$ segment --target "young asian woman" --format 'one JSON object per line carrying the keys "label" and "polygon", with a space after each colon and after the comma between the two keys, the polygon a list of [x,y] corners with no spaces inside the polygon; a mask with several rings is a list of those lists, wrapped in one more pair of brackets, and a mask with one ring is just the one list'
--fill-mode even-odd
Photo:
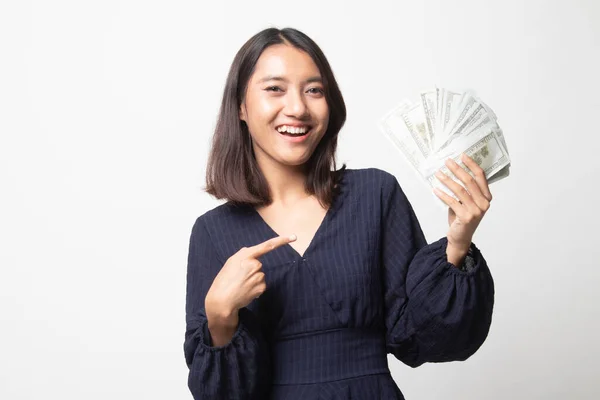
{"label": "young asian woman", "polygon": [[344,165],[337,170],[335,159],[338,135],[346,119],[346,105],[327,59],[315,42],[299,30],[268,28],[251,37],[236,54],[228,74],[207,166],[206,192],[225,202],[197,218],[191,231],[187,270],[185,357],[189,369],[188,386],[195,399],[405,399],[390,374],[387,353],[413,368],[428,362],[464,361],[478,350],[489,333],[494,302],[494,283],[486,261],[471,239],[493,200],[482,170],[472,159],[462,156],[473,176],[448,159],[447,166],[464,184],[464,188],[439,172],[438,176],[459,200],[437,190],[436,194],[448,207],[448,235],[428,245],[413,209],[395,176],[378,168],[350,169]]}

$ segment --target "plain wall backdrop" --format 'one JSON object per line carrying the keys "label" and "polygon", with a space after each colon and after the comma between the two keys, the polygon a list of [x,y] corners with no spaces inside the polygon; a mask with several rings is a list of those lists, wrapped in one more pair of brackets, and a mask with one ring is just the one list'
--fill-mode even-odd
{"label": "plain wall backdrop", "polygon": [[447,212],[436,205],[436,197],[379,130],[375,122],[403,98],[416,99],[420,91],[436,86],[459,90],[471,88],[497,113],[512,159],[511,176],[490,186],[495,200],[473,238],[488,262],[496,283],[496,307],[488,339],[474,356],[464,362],[427,364],[413,370],[389,355],[391,373],[407,399],[596,399],[598,394],[600,246],[598,242],[598,118],[600,106],[600,4],[596,1],[489,0],[240,2],[160,1],[3,1],[0,5],[0,399],[190,399],[183,351],[186,266],[189,236],[196,217],[221,203],[202,192],[207,155],[227,72],[238,48],[255,33],[267,27],[294,27],[313,37],[328,57],[347,103],[348,120],[340,135],[337,161],[351,168],[377,167],[395,174],[416,211],[429,243],[447,234]]}

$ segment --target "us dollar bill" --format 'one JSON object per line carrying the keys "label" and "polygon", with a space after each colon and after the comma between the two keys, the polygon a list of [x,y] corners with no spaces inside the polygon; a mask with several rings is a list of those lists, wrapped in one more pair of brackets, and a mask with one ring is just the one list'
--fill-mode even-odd
{"label": "us dollar bill", "polygon": [[[444,163],[445,159],[451,158],[464,170],[472,176],[474,176],[473,172],[465,165],[460,158],[460,153],[463,152],[470,157],[483,169],[486,179],[488,179],[508,166],[510,162],[508,154],[495,130],[490,130],[487,134],[483,135],[463,151],[457,154],[453,154],[449,157],[442,157],[434,163],[430,163],[423,172],[424,175],[431,186],[439,189],[458,200],[454,193],[435,176],[435,172],[439,170],[443,173],[447,175],[461,186],[465,187],[461,180],[454,175]],[[508,173],[507,169],[504,173]]]}
{"label": "us dollar bill", "polygon": [[439,92],[436,88],[436,90],[427,92],[423,92],[420,94],[420,98],[425,118],[426,128],[427,133],[428,137],[428,145],[432,147],[435,140],[437,124],[437,108]]}
{"label": "us dollar bill", "polygon": [[420,151],[423,157],[427,158],[431,151],[430,134],[427,127],[427,118],[424,113],[422,103],[418,103],[412,104],[406,109],[400,115],[413,140]]}
{"label": "us dollar bill", "polygon": [[472,157],[484,171],[489,185],[510,175],[510,158],[504,134],[492,109],[478,97],[473,89],[461,92],[436,87],[420,92],[418,101],[413,103],[405,99],[379,121],[379,128],[395,147],[403,154],[415,171],[430,185],[438,188],[452,197],[456,198],[452,191],[440,182],[434,175],[437,170],[445,171],[455,182],[464,185],[446,167],[444,161],[449,158],[453,159],[464,169],[472,174],[459,158],[462,152]]}
{"label": "us dollar bill", "polygon": [[440,109],[439,125],[435,135],[434,148],[439,148],[447,140],[447,127],[452,116],[455,115],[458,108],[461,102],[462,97],[462,93],[456,92],[450,90],[442,89]]}
{"label": "us dollar bill", "polygon": [[419,172],[422,165],[425,160],[425,157],[415,141],[412,134],[407,127],[403,116],[412,105],[408,100],[403,100],[379,121],[379,127],[385,136],[405,157],[416,171]]}

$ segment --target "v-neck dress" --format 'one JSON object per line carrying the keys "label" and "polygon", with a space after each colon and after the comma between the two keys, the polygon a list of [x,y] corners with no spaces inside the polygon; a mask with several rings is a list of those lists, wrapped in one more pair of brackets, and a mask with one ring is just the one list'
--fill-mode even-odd
{"label": "v-neck dress", "polygon": [[447,261],[445,237],[428,245],[413,209],[395,177],[388,172],[375,168],[344,170],[339,191],[303,256],[288,244],[260,257],[267,289],[261,296],[239,311],[239,324],[230,342],[222,346],[214,346],[207,325],[204,300],[213,280],[229,257],[243,247],[253,246],[277,235],[253,207],[223,204],[198,217],[191,231],[187,270],[186,323],[184,354],[189,371],[188,386],[195,399],[294,400],[405,399],[389,371],[387,353],[413,368],[428,362],[464,361],[477,351],[486,339],[491,323],[494,300],[494,283],[486,262],[478,248],[472,243],[463,266],[457,267]]}

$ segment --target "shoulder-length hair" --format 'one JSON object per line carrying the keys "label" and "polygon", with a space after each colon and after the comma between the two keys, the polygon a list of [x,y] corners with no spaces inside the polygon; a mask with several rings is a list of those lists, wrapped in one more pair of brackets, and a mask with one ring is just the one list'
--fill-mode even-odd
{"label": "shoulder-length hair", "polygon": [[308,193],[315,195],[324,208],[330,207],[338,190],[337,185],[346,167],[345,163],[341,169],[336,171],[335,155],[338,134],[346,119],[346,110],[345,103],[331,68],[323,52],[313,40],[303,33],[295,29],[289,28],[282,29],[268,28],[256,34],[243,45],[236,55],[230,68],[225,85],[222,101],[212,141],[212,145],[207,164],[205,191],[218,199],[225,199],[235,205],[245,205],[260,206],[272,204],[271,194],[267,181],[259,168],[254,155],[251,138],[246,123],[240,119],[239,109],[244,99],[248,83],[258,60],[263,51],[270,46],[278,44],[288,44],[307,53],[312,59],[320,71],[325,95],[329,110],[329,120],[327,130],[305,166],[307,174],[305,188]]}

